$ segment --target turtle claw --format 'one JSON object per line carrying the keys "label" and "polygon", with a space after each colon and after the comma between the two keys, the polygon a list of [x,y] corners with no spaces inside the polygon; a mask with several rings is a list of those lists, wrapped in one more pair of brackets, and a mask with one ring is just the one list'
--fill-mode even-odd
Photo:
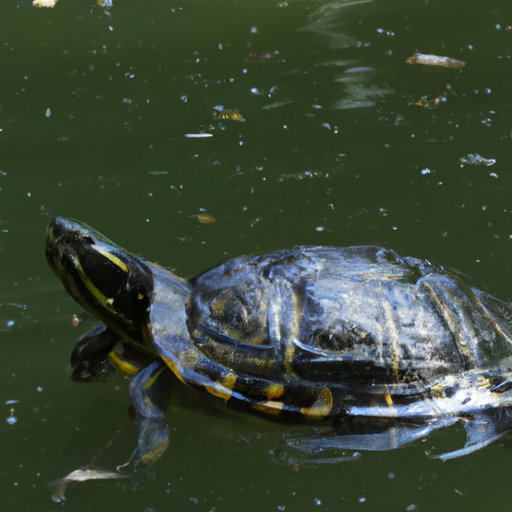
{"label": "turtle claw", "polygon": [[170,399],[174,377],[168,367],[160,360],[156,360],[132,378],[130,385],[130,398],[136,413],[136,420],[139,430],[138,446],[135,452],[138,456],[138,462],[150,465],[157,461],[166,449],[169,443],[169,437],[165,414]]}

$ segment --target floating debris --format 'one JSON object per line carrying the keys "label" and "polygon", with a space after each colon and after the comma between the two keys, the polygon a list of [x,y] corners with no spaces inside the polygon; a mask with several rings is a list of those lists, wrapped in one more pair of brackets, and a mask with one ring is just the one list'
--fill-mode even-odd
{"label": "floating debris", "polygon": [[235,109],[225,109],[219,106],[220,107],[214,107],[213,118],[217,120],[232,120],[240,122],[246,122],[245,118]]}
{"label": "floating debris", "polygon": [[427,109],[431,109],[436,108],[439,104],[447,101],[446,96],[439,96],[432,99],[428,96],[422,96],[420,99],[409,104],[410,105],[417,106],[421,108]]}
{"label": "floating debris", "polygon": [[469,154],[466,156],[464,156],[459,159],[460,165],[462,168],[466,165],[489,166],[496,164],[496,159],[487,159],[478,154]]}
{"label": "floating debris", "polygon": [[261,106],[262,110],[269,110],[277,108],[286,105],[290,104],[294,102],[294,100],[288,99],[284,99],[286,100],[274,102],[270,104],[266,105],[262,107]]}
{"label": "floating debris", "polygon": [[256,53],[252,52],[248,54],[249,59],[250,58],[265,59],[269,59],[273,58],[279,54],[279,51],[272,51],[274,52]]}
{"label": "floating debris", "polygon": [[465,62],[444,56],[440,56],[429,54],[425,54],[417,53],[405,60],[410,64],[421,64],[431,66],[435,66],[448,68],[461,69],[465,67]]}
{"label": "floating debris", "polygon": [[33,0],[32,6],[39,7],[53,8],[57,2],[59,0]]}
{"label": "floating debris", "polygon": [[199,213],[201,214],[197,214],[196,217],[197,218],[199,222],[206,224],[211,224],[216,222],[216,219],[211,215],[207,213]]}
{"label": "floating debris", "polygon": [[74,314],[71,322],[73,327],[78,327],[81,321],[81,319],[75,314]]}
{"label": "floating debris", "polygon": [[53,488],[55,492],[51,497],[53,501],[58,503],[65,500],[65,493],[67,486],[70,482],[83,482],[88,480],[111,479],[129,478],[129,475],[126,475],[91,466],[85,466],[85,467],[75,470],[62,479],[58,479],[48,484],[48,487]]}
{"label": "floating debris", "polygon": [[189,133],[185,134],[186,139],[187,138],[209,138],[213,137],[213,134],[209,133]]}

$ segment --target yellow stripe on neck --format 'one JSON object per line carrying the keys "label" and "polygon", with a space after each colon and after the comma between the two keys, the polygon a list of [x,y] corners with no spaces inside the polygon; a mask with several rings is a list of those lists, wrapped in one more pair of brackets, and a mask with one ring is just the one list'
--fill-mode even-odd
{"label": "yellow stripe on neck", "polygon": [[114,299],[106,296],[95,286],[87,275],[84,270],[80,263],[76,262],[75,265],[78,272],[83,282],[91,294],[103,305],[112,310]]}
{"label": "yellow stripe on neck", "polygon": [[108,259],[122,270],[128,274],[129,270],[126,264],[120,259],[111,253],[97,245],[91,245],[92,248]]}

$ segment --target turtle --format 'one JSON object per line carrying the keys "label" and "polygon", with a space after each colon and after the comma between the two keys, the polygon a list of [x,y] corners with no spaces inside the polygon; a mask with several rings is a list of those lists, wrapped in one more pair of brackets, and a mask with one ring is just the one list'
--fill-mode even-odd
{"label": "turtle", "polygon": [[436,456],[444,460],[472,453],[512,430],[512,305],[465,283],[458,275],[426,260],[401,256],[391,249],[373,246],[305,246],[231,259],[191,279],[182,278],[170,270],[128,252],[82,222],[55,217],[47,230],[46,256],[51,268],[77,303],[103,323],[79,340],[71,355],[72,379],[79,381],[101,380],[115,369],[130,377],[129,392],[138,427],[137,462],[152,465],[164,452],[170,442],[165,414],[176,381],[221,407],[227,407],[306,427],[307,435],[286,439],[286,445],[319,462],[328,450],[387,450],[398,448],[460,421],[467,433],[465,446]]}

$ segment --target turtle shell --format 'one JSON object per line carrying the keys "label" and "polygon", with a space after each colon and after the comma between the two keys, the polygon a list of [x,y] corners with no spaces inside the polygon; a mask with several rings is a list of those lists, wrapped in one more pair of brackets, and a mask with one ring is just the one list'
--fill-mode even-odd
{"label": "turtle shell", "polygon": [[[266,255],[234,259],[200,275],[179,289],[167,274],[154,274],[154,300],[150,317],[155,346],[166,363],[184,383],[217,402],[292,419],[323,420],[350,416],[411,417],[434,417],[441,413],[456,414],[500,405],[502,400],[511,401],[507,394],[493,392],[507,380],[512,367],[512,306],[464,284],[456,277],[426,261],[401,257],[391,250],[369,246],[344,248],[324,247],[299,247]],[[186,310],[178,308],[185,300]]]}

